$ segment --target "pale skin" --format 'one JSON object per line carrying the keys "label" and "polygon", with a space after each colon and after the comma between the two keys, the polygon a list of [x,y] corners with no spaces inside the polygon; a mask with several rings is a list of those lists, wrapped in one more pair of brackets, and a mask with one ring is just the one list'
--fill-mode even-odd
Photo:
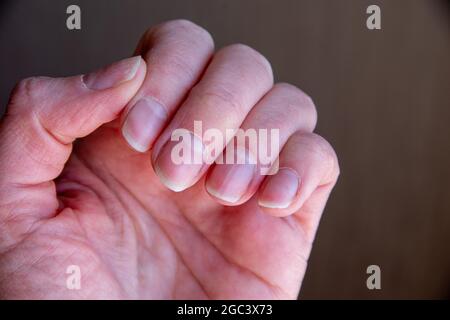
{"label": "pale skin", "polygon": [[[63,299],[294,299],[298,296],[313,241],[323,209],[339,174],[336,154],[326,140],[313,132],[317,118],[313,102],[306,94],[292,85],[274,84],[270,64],[260,53],[244,45],[233,45],[215,51],[212,38],[204,29],[190,22],[178,20],[155,26],[143,36],[134,56],[88,75],[65,78],[30,78],[21,82],[14,91],[0,127],[0,298]],[[178,166],[169,161],[166,141],[176,127],[191,130],[195,119],[202,121],[203,126],[223,130],[230,128],[279,128],[282,149],[279,155],[280,171],[274,176],[248,175],[248,169],[233,169],[233,165],[215,165],[199,168],[194,165]],[[81,271],[81,289],[68,290],[66,269],[71,265],[79,266]]]}

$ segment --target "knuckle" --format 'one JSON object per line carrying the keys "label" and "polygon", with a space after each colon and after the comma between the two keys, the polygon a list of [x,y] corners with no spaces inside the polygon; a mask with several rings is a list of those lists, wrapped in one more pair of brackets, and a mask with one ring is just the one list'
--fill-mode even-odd
{"label": "knuckle", "polygon": [[214,42],[212,37],[208,31],[200,26],[188,20],[182,19],[175,20],[171,20],[157,25],[152,27],[146,31],[144,37],[146,44],[147,50],[154,43],[156,39],[160,39],[164,37],[171,39],[186,39],[190,44],[201,45],[213,48],[214,46]]}
{"label": "knuckle", "polygon": [[293,138],[294,145],[307,157],[312,161],[320,163],[323,170],[323,181],[327,183],[336,181],[340,172],[339,164],[337,154],[329,142],[321,136],[315,133],[306,133],[298,130],[294,135]]}
{"label": "knuckle", "polygon": [[165,63],[158,64],[153,67],[158,69],[163,75],[169,76],[167,77],[184,78],[192,79],[196,78],[196,70],[194,65],[181,54],[175,52],[170,55],[165,57]]}
{"label": "knuckle", "polygon": [[245,44],[237,43],[238,44],[233,44],[226,47],[222,49],[224,52],[228,52],[245,57],[249,60],[253,62],[268,76],[273,79],[273,73],[272,68],[270,63],[266,57],[256,50]]}
{"label": "knuckle", "polygon": [[182,19],[178,19],[180,20],[173,20],[173,21],[169,23],[174,30],[179,31],[183,31],[188,34],[194,34],[203,39],[204,41],[213,42],[211,34],[205,29],[202,27],[188,20]]}
{"label": "knuckle", "polygon": [[13,91],[15,95],[24,96],[33,96],[39,87],[39,78],[30,77],[28,78],[22,79],[16,86],[14,90]]}
{"label": "knuckle", "polygon": [[210,100],[211,104],[220,105],[224,106],[225,105],[230,109],[239,112],[242,110],[242,105],[239,100],[233,92],[228,89],[224,86],[217,85],[208,91],[204,93],[204,96]]}
{"label": "knuckle", "polygon": [[163,23],[155,27],[157,28],[159,27],[163,29],[176,30],[184,30],[188,32],[200,32],[205,31],[203,28],[191,21],[186,19],[174,19],[176,20],[171,20]]}
{"label": "knuckle", "polygon": [[334,149],[328,141],[324,138],[318,134],[312,133],[313,145],[315,149],[328,169],[326,175],[331,181],[336,181],[339,175],[340,171],[339,163],[337,155]]}
{"label": "knuckle", "polygon": [[199,63],[203,60],[196,57],[211,55],[213,50],[214,44],[211,35],[203,28],[187,20],[174,20],[160,24],[149,29],[145,34],[138,47],[138,51],[142,53],[147,63],[151,65],[151,68],[156,68],[162,73],[171,77],[180,78],[188,77],[188,79],[196,79],[199,71]]}
{"label": "knuckle", "polygon": [[286,99],[286,104],[290,107],[292,107],[294,112],[298,117],[300,123],[305,123],[305,119],[308,126],[307,130],[310,131],[314,130],[317,120],[318,116],[317,109],[311,97],[303,91],[297,87],[291,84],[285,83],[277,83],[274,87],[274,91],[278,93],[282,98]]}
{"label": "knuckle", "polygon": [[22,80],[15,86],[11,94],[10,101],[9,105],[24,106],[30,106],[37,102],[41,101],[41,99],[44,93],[46,85],[46,77],[30,77]]}
{"label": "knuckle", "polygon": [[202,103],[206,105],[208,108],[212,108],[222,110],[226,110],[227,117],[237,117],[244,112],[242,103],[235,93],[224,85],[219,84],[215,84],[210,86],[207,88],[202,88],[199,86],[194,87],[193,91],[198,91],[193,94],[199,96]]}

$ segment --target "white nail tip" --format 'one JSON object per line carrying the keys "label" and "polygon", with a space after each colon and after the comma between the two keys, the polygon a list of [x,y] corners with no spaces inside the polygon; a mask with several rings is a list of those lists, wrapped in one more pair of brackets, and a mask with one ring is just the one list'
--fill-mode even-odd
{"label": "white nail tip", "polygon": [[130,147],[139,152],[143,153],[148,151],[148,148],[138,143],[133,139],[131,137],[126,129],[126,127],[122,127],[122,134],[125,139],[129,145]]}
{"label": "white nail tip", "polygon": [[155,166],[155,172],[156,174],[159,178],[163,185],[164,185],[169,189],[175,192],[180,192],[185,190],[191,186],[183,184],[178,184],[171,181],[166,177],[160,168],[156,165]]}
{"label": "white nail tip", "polygon": [[134,64],[130,69],[128,73],[127,77],[125,81],[128,81],[134,78],[135,77],[138,70],[141,64],[142,59],[141,58],[140,56],[136,56],[131,58],[130,59],[130,60],[134,60]]}
{"label": "white nail tip", "polygon": [[270,202],[258,200],[258,204],[262,207],[273,209],[285,209],[289,207],[290,205],[290,203],[283,204]]}
{"label": "white nail tip", "polygon": [[209,193],[213,196],[219,199],[229,203],[236,203],[240,199],[239,197],[235,197],[223,195],[221,194],[217,191],[211,188],[207,185],[206,184],[206,188],[208,192]]}

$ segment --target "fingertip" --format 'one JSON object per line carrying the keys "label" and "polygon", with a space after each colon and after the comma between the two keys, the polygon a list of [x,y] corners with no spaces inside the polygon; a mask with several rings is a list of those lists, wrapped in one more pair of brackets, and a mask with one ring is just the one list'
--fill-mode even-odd
{"label": "fingertip", "polygon": [[137,71],[135,77],[131,80],[135,80],[139,85],[140,86],[143,82],[145,78],[147,69],[147,65],[145,60],[139,54],[138,59],[139,63],[138,64]]}
{"label": "fingertip", "polygon": [[227,206],[236,206],[242,204],[241,198],[239,197],[229,196],[222,194],[214,188],[209,185],[207,181],[205,184],[205,189],[206,191],[213,200],[222,205]]}
{"label": "fingertip", "polygon": [[145,63],[140,56],[134,56],[136,57],[127,58],[113,63],[107,66],[83,76],[82,77],[82,81],[86,88],[92,90],[99,91],[119,87],[120,85],[138,80],[142,77],[142,71],[145,76]]}
{"label": "fingertip", "polygon": [[170,140],[164,143],[159,150],[154,150],[152,157],[152,161],[153,167],[162,184],[174,192],[180,192],[185,190],[194,185],[200,179],[204,172],[204,166],[202,159],[203,145],[199,139],[189,132],[186,132],[186,135],[179,141]]}
{"label": "fingertip", "polygon": [[129,59],[135,59],[135,64],[134,68],[130,72],[130,74],[127,79],[114,88],[120,88],[124,91],[128,101],[124,104],[128,104],[131,99],[136,95],[138,91],[141,87],[145,79],[147,70],[147,65],[144,59],[140,56],[136,56]]}
{"label": "fingertip", "polygon": [[165,107],[155,100],[150,98],[141,98],[136,102],[132,100],[131,107],[128,112],[125,109],[121,126],[122,134],[130,146],[135,150],[139,152],[144,152],[148,151],[162,130],[164,125],[167,121],[168,117]]}
{"label": "fingertip", "polygon": [[161,183],[167,188],[174,192],[181,192],[185,190],[189,187],[189,185],[178,183],[173,180],[173,179],[169,178],[159,166],[156,162],[154,165],[155,174],[159,177]]}
{"label": "fingertip", "polygon": [[271,209],[287,209],[294,201],[299,193],[300,179],[298,173],[294,170],[290,168],[280,168],[276,174],[267,177],[260,189],[260,192],[258,198],[258,204],[263,207]]}

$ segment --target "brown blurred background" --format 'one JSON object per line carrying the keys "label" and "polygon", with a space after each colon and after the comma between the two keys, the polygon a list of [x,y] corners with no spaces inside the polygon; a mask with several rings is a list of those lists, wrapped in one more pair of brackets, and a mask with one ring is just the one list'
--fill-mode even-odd
{"label": "brown blurred background", "polygon": [[[310,94],[315,100],[319,113],[318,132],[327,138],[337,150],[342,170],[340,180],[325,211],[300,295],[301,298],[450,298],[450,60],[449,3],[441,0],[371,0],[271,0],[163,0],[33,1],[0,1],[0,89],[1,115],[6,104],[10,90],[19,79],[34,75],[64,76],[82,73],[131,54],[140,36],[148,27],[165,20],[177,18],[190,19],[208,29],[214,37],[217,47],[237,42],[249,44],[268,57],[279,81],[291,82]],[[77,3],[82,9],[82,31],[69,31],[66,27],[66,7]],[[366,28],[366,8],[371,4],[380,5],[382,13],[382,30],[372,32]],[[366,267],[372,264],[381,266],[381,290],[368,290],[366,286]]]}

